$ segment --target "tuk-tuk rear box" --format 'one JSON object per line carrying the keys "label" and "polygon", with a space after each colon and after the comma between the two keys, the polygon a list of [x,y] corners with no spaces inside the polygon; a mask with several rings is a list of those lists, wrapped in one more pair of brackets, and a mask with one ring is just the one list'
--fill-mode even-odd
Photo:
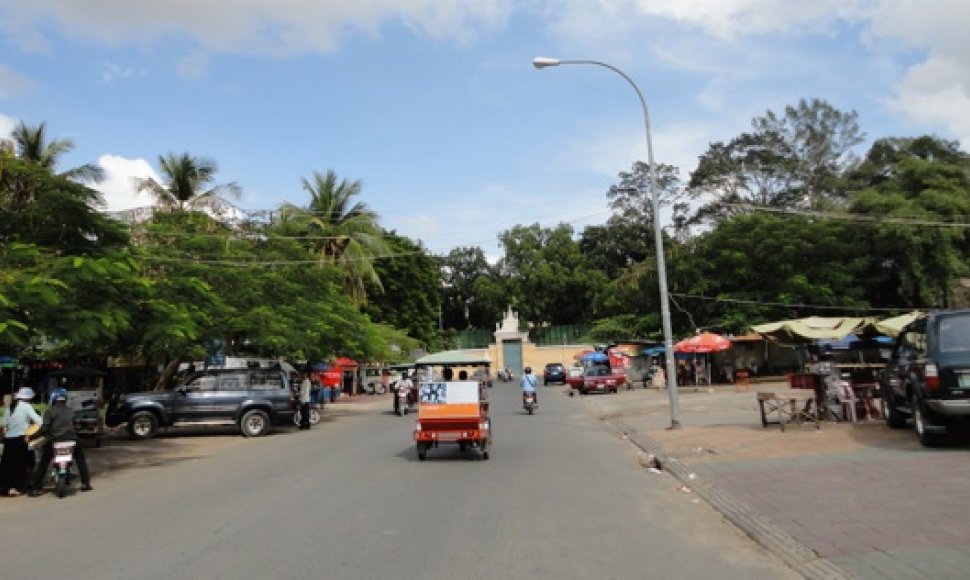
{"label": "tuk-tuk rear box", "polygon": [[419,392],[418,420],[422,422],[427,420],[448,419],[469,419],[482,417],[488,407],[480,384],[476,381],[433,381],[420,384]]}

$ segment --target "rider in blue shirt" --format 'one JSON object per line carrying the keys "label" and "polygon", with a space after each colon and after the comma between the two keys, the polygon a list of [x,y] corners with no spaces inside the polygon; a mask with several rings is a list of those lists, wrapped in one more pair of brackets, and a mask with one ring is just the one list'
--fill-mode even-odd
{"label": "rider in blue shirt", "polygon": [[537,376],[532,373],[531,367],[525,367],[520,383],[524,398],[526,393],[532,393],[533,395],[535,404],[538,404],[537,388],[538,382]]}

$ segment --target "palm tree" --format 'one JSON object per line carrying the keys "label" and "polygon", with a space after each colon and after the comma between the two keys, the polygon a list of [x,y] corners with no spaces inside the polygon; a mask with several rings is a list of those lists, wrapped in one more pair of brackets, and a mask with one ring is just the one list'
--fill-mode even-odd
{"label": "palm tree", "polygon": [[383,239],[383,232],[378,223],[378,216],[363,202],[354,202],[354,198],[361,194],[362,186],[360,181],[339,180],[335,172],[329,169],[325,175],[315,171],[312,181],[302,179],[303,188],[311,195],[311,201],[306,209],[284,206],[284,212],[293,212],[303,224],[309,235],[308,247],[319,256],[320,263],[336,264],[342,270],[345,290],[357,303],[366,302],[365,282],[369,281],[382,289],[380,280],[373,266],[373,260],[387,252],[387,246]]}
{"label": "palm tree", "polygon": [[[46,133],[46,122],[34,127],[28,127],[22,120],[12,134],[15,145],[17,157],[36,164],[49,170],[53,173],[61,157],[75,148],[74,142],[70,139],[58,139],[48,140]],[[78,182],[99,182],[105,179],[104,171],[100,166],[92,164],[86,164],[58,174],[59,176]]]}
{"label": "palm tree", "polygon": [[180,155],[171,152],[163,156],[159,156],[159,164],[164,184],[158,183],[155,179],[150,177],[136,180],[138,192],[149,192],[159,205],[173,212],[183,212],[190,209],[200,209],[207,206],[211,207],[222,193],[237,199],[241,196],[241,188],[234,182],[210,186],[218,167],[214,161],[184,153]]}

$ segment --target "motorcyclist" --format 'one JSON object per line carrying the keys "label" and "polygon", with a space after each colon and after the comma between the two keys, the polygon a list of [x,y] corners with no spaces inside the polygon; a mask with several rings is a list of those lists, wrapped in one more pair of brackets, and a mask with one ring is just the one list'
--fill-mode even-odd
{"label": "motorcyclist", "polygon": [[411,392],[413,388],[413,383],[407,371],[404,371],[400,380],[396,384],[397,395],[394,399],[395,412],[399,414],[404,411],[399,407],[402,401],[401,392],[405,393],[404,402],[405,406],[410,406]]}
{"label": "motorcyclist", "polygon": [[538,406],[537,387],[539,379],[532,372],[531,367],[525,367],[520,383],[523,394],[523,401],[527,394],[532,393],[534,404]]}
{"label": "motorcyclist", "polygon": [[[74,422],[74,412],[67,404],[68,391],[60,386],[50,392],[50,405],[45,412],[40,430],[35,434],[34,438],[45,436],[47,439],[43,445],[41,457],[35,469],[29,496],[34,497],[42,494],[44,479],[53,456],[53,443],[65,441],[77,441]],[[90,483],[90,475],[83,449],[79,444],[74,447],[73,458],[79,470],[81,481],[81,492],[87,492],[93,489]]]}

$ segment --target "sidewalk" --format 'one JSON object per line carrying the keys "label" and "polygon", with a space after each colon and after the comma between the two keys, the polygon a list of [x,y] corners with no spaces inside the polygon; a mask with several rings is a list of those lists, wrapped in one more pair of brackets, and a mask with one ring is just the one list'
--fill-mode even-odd
{"label": "sidewalk", "polygon": [[755,392],[784,385],[767,383],[752,385],[750,392],[734,392],[731,387],[691,388],[678,391],[680,429],[671,430],[667,390],[623,391],[616,395],[592,395],[577,399],[648,454],[655,456],[664,469],[721,512],[725,517],[808,578],[967,578],[970,574],[970,519],[961,516],[970,512],[970,444],[964,439],[941,449],[926,449],[919,445],[911,429],[891,430],[881,420],[854,424],[823,422],[818,432],[812,424],[790,425],[783,434],[776,424],[762,428]]}

